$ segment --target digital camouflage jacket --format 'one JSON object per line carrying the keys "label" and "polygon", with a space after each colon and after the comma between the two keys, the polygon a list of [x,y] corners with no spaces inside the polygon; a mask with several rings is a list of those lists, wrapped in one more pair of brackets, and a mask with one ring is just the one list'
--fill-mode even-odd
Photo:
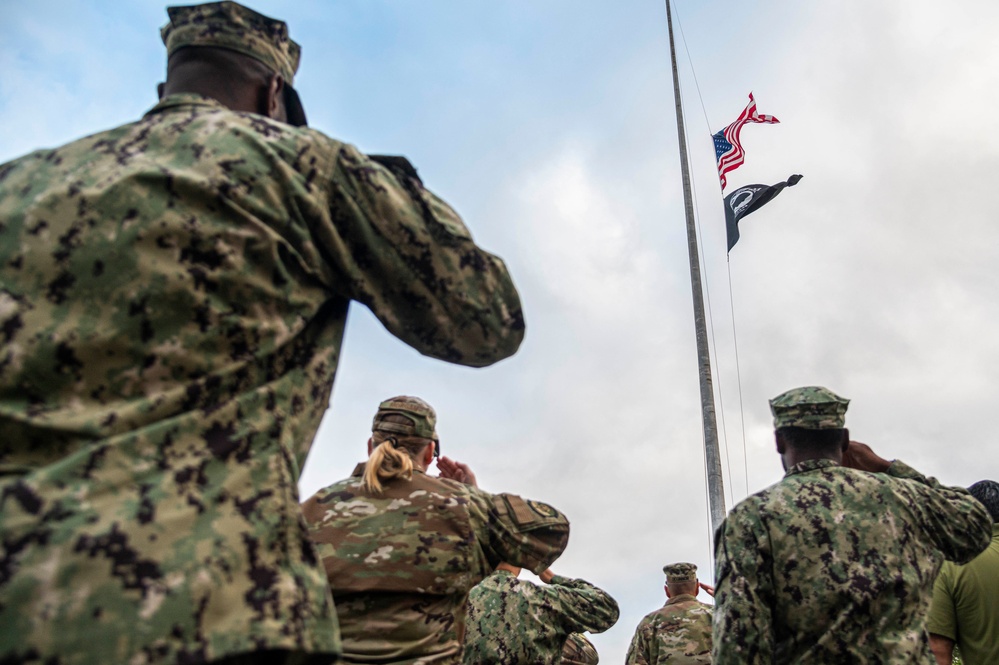
{"label": "digital camouflage jacket", "polygon": [[474,588],[469,596],[468,625],[465,637],[464,664],[469,665],[486,665],[551,664],[558,663],[566,641],[571,633],[587,631],[597,633],[605,631],[615,624],[619,616],[618,604],[608,593],[584,580],[554,576],[548,585],[540,585],[519,579],[506,570],[500,570],[493,573]]}
{"label": "digital camouflage jacket", "polygon": [[42,661],[55,664],[201,662],[251,650],[278,649],[335,654],[340,648],[329,590],[300,516],[296,481],[330,396],[350,300],[364,303],[392,333],[424,354],[467,365],[485,365],[515,352],[524,329],[518,297],[503,262],[478,248],[453,210],[423,187],[412,168],[385,168],[351,147],[312,130],[235,112],[197,94],[166,97],[140,121],[0,165],[0,627],[0,661]]}
{"label": "digital camouflage jacket", "polygon": [[868,663],[932,663],[924,628],[934,580],[943,559],[966,563],[989,545],[992,521],[984,507],[964,489],[945,487],[896,460],[885,473],[869,473],[846,468],[828,460],[811,460],[790,468],[782,481],[738,503],[720,527],[715,542],[716,572],[713,660],[714,665]]}

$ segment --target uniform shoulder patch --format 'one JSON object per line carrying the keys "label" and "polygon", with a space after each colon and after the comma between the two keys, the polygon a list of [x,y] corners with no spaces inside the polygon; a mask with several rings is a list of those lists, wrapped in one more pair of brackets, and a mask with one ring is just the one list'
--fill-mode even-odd
{"label": "uniform shoulder patch", "polygon": [[544,518],[556,518],[560,516],[560,513],[553,507],[547,504],[533,500],[527,500],[527,505],[538,515]]}
{"label": "uniform shoulder patch", "polygon": [[521,528],[528,529],[551,525],[553,523],[565,522],[565,517],[555,508],[543,502],[532,500],[526,500],[517,495],[507,494],[494,495],[494,502],[500,511],[508,513],[512,518],[515,524]]}

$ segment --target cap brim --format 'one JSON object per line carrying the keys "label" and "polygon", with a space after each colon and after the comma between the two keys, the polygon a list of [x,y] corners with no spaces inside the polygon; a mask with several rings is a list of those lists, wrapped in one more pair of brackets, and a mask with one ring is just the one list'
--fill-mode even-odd
{"label": "cap brim", "polygon": [[293,87],[286,83],[283,88],[284,92],[284,98],[287,120],[288,124],[299,127],[308,127],[306,115],[299,96]]}

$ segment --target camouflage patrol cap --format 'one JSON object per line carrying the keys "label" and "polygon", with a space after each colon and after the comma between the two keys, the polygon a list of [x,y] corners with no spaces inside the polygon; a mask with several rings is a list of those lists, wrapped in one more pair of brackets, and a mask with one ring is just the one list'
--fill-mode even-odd
{"label": "camouflage patrol cap", "polygon": [[254,58],[282,76],[287,85],[291,86],[299,65],[301,49],[299,45],[290,39],[287,24],[260,14],[236,2],[225,1],[189,6],[176,6],[166,8],[170,21],[161,28],[161,36],[170,56],[178,49],[189,46],[203,46],[229,49]]}
{"label": "camouflage patrol cap", "polygon": [[[406,396],[397,396],[384,401],[380,404],[372,425],[372,430],[428,439],[439,441],[435,428],[436,422],[436,414],[433,408],[426,402],[418,397]],[[408,425],[384,420],[386,415],[403,415],[412,422]]]}
{"label": "camouflage patrol cap", "polygon": [[682,563],[677,563],[669,564],[663,567],[663,571],[667,578],[667,583],[675,583],[695,581],[697,578],[696,572],[698,567],[691,563]]}
{"label": "camouflage patrol cap", "polygon": [[770,400],[770,405],[774,420],[775,429],[782,427],[799,427],[809,429],[832,429],[845,427],[845,414],[850,400],[841,397],[824,387],[810,386],[790,390]]}

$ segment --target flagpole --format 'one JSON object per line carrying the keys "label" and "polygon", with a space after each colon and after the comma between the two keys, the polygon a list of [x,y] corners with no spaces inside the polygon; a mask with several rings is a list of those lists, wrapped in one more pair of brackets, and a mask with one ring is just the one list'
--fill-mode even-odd
{"label": "flagpole", "polygon": [[698,362],[706,472],[708,484],[709,506],[713,532],[719,527],[725,516],[724,491],[713,394],[712,379],[698,250],[697,244],[685,132],[671,16],[670,0],[666,0],[666,7],[678,134],[691,281]]}

